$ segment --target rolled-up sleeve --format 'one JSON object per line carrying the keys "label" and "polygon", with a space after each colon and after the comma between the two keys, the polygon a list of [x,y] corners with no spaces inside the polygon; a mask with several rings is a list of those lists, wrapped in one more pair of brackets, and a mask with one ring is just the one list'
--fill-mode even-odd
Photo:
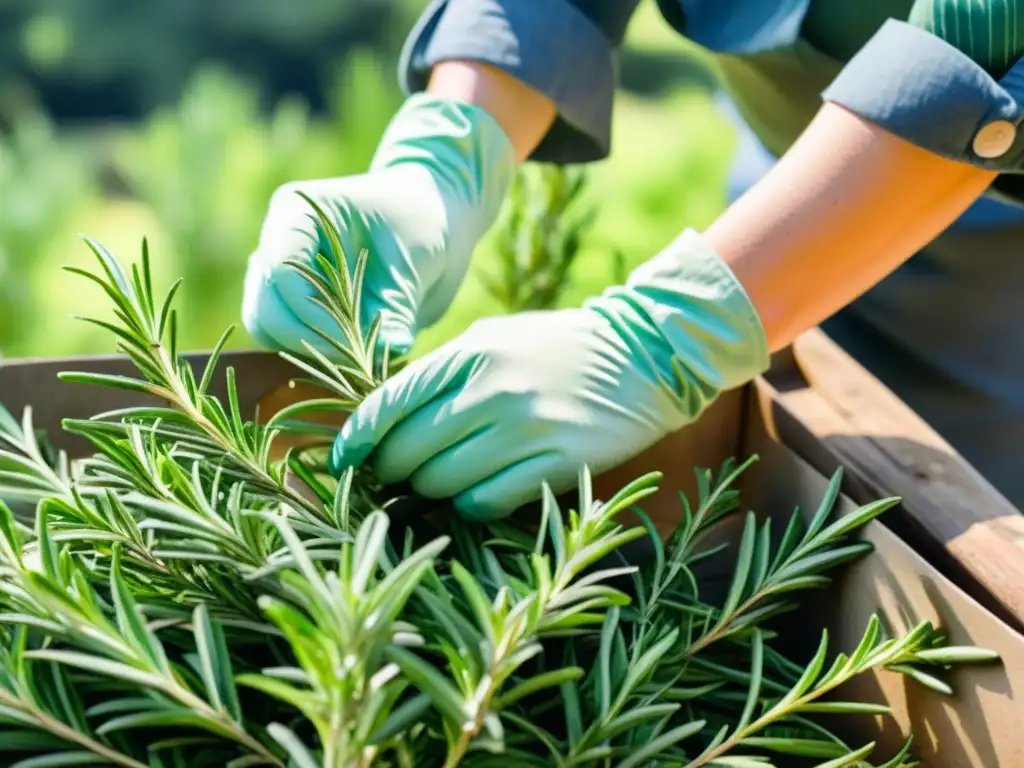
{"label": "rolled-up sleeve", "polygon": [[967,50],[963,50],[932,31],[908,22],[890,19],[845,67],[823,94],[824,101],[835,103],[933,153],[1001,173],[1021,173],[1024,168],[1024,62],[1016,54],[995,77]]}
{"label": "rolled-up sleeve", "polygon": [[612,105],[615,86],[614,53],[639,0],[433,0],[407,39],[400,62],[400,81],[407,94],[425,89],[432,66],[447,60],[477,61],[497,67],[549,97],[558,109],[555,122],[532,156],[536,160],[564,163],[587,162],[605,158],[610,150]]}

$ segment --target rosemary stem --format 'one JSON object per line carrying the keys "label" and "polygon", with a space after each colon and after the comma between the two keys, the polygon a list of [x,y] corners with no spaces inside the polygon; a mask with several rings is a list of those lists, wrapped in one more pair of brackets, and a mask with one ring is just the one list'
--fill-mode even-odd
{"label": "rosemary stem", "polygon": [[4,690],[0,690],[0,701],[6,705],[23,712],[34,720],[40,728],[49,732],[67,742],[80,746],[115,765],[125,768],[149,768],[146,764],[140,762],[97,741],[54,718],[38,708],[12,696]]}
{"label": "rosemary stem", "polygon": [[708,751],[686,765],[684,768],[700,768],[710,763],[738,745],[743,739],[763,730],[774,723],[797,711],[803,706],[816,700],[848,681],[856,674],[858,670],[852,670],[844,674],[837,675],[835,679],[822,686],[816,688],[784,706],[785,701],[780,702],[771,709],[745,728],[739,730],[712,750]]}
{"label": "rosemary stem", "polygon": [[204,700],[184,690],[178,690],[176,697],[182,705],[189,707],[217,723],[232,733],[236,742],[264,760],[265,764],[272,765],[278,768],[286,768],[285,764],[276,757],[270,750],[244,730],[239,724],[225,714],[214,709]]}
{"label": "rosemary stem", "polygon": [[323,511],[285,483],[279,483],[265,471],[263,467],[249,458],[244,451],[238,450],[238,446],[198,409],[192,404],[191,399],[185,391],[165,346],[160,345],[159,349],[160,359],[165,377],[173,385],[171,390],[164,389],[165,396],[174,403],[205,432],[217,442],[225,452],[244,465],[263,486],[280,494],[303,510],[311,514],[321,522],[329,519]]}

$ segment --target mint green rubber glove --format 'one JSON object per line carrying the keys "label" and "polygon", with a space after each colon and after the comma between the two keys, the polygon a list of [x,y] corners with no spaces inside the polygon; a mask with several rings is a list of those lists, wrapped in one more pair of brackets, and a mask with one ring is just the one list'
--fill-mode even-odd
{"label": "mint green rubber glove", "polygon": [[414,491],[427,498],[454,498],[455,507],[466,517],[479,520],[499,518],[539,496],[543,480],[557,493],[572,487],[584,463],[596,474],[619,465],[694,419],[723,391],[747,382],[765,370],[770,358],[761,321],[731,271],[695,231],[687,231],[662,253],[633,272],[625,286],[612,288],[576,309],[505,316],[478,321],[465,334],[405,368],[364,401],[347,420],[334,445],[330,464],[335,474],[369,460],[378,479],[388,484],[409,480]]}
{"label": "mint green rubber glove", "polygon": [[297,192],[302,191],[318,203],[339,230],[350,270],[362,249],[368,250],[361,319],[364,329],[379,315],[383,318],[380,342],[401,355],[409,350],[418,330],[437,321],[447,309],[465,274],[476,242],[495,221],[515,171],[514,149],[500,126],[482,108],[421,93],[408,99],[388,127],[366,175],[287,184],[273,195],[255,253],[250,258],[244,289],[243,320],[251,335],[268,347],[304,353],[303,340],[336,361],[340,355],[312,329],[317,328],[341,340],[340,330],[329,315],[310,301],[313,294],[306,280],[284,263],[291,258],[313,264],[317,252],[330,253],[309,204]]}

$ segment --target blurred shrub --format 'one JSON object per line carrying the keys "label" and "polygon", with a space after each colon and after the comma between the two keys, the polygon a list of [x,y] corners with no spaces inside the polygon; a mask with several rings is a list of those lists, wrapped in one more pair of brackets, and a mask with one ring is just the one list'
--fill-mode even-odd
{"label": "blurred shrub", "polygon": [[[399,88],[393,63],[370,49],[358,48],[351,51],[332,68],[325,91],[326,112],[323,121],[317,123],[317,129],[324,134],[318,143],[329,150],[328,159],[311,153],[310,158],[317,166],[299,172],[300,177],[309,175],[322,176],[362,173],[368,167],[385,128],[400,106],[404,98]],[[322,167],[330,167],[331,171],[323,171]]]}
{"label": "blurred shrub", "polygon": [[[159,256],[174,261],[177,273],[185,277],[182,305],[198,335],[182,340],[189,347],[213,344],[215,331],[224,325],[226,308],[232,308],[231,321],[238,319],[245,260],[254,247],[269,199],[275,188],[288,181],[358,172],[366,169],[384,127],[401,100],[396,84],[373,53],[362,51],[352,55],[337,69],[330,92],[334,105],[329,120],[312,122],[307,104],[297,96],[280,100],[266,117],[262,114],[257,86],[219,67],[203,67],[189,82],[177,107],[156,111],[139,130],[125,130],[117,143],[113,163],[132,194],[152,209],[170,243],[170,252]],[[238,335],[234,344],[246,344],[245,334]]]}
{"label": "blurred shrub", "polygon": [[55,238],[66,229],[80,211],[82,203],[94,193],[94,169],[89,160],[90,156],[76,141],[60,134],[47,116],[38,110],[22,111],[6,135],[0,133],[0,354],[18,344],[34,326],[40,307],[35,291],[35,276],[41,271],[55,268],[45,257]]}

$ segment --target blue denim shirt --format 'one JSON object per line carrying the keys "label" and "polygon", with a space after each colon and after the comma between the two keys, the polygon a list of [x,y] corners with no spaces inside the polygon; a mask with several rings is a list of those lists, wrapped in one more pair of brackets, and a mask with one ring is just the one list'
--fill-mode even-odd
{"label": "blue denim shirt", "polygon": [[[846,61],[833,60],[823,69],[801,32],[812,0],[658,0],[663,15],[679,32],[711,53],[726,78],[745,120],[772,150],[758,149],[767,166],[802,129],[822,101],[834,102],[930,152],[1000,173],[995,184],[952,228],[825,325],[826,330],[922,415],[1017,504],[1024,508],[1024,478],[1017,459],[1024,437],[1024,324],[1019,323],[1024,287],[1024,60],[1008,61],[1005,74],[993,76],[960,49],[916,25],[891,17]],[[615,76],[614,55],[639,0],[433,0],[408,39],[401,62],[401,77],[407,92],[423,89],[432,65],[446,59],[479,60],[504,70],[549,96],[557,106],[557,120],[534,154],[534,160],[586,163],[608,155]],[[1024,20],[1024,0],[969,6],[983,13],[996,6]],[[931,0],[957,10],[956,0]]]}
{"label": "blue denim shirt", "polygon": [[[431,66],[440,60],[455,58],[483,61],[503,69],[549,96],[559,108],[556,123],[535,152],[534,159],[561,162],[588,162],[608,155],[615,78],[614,53],[639,0],[432,0],[407,40],[400,67],[403,84],[408,92],[423,89]],[[847,62],[821,96],[932,152],[1006,174],[1019,174],[1024,166],[1024,62],[1018,62],[998,81],[958,49],[907,22],[890,19],[851,61]],[[714,54],[748,55],[782,49],[797,42],[811,0],[657,0],[664,16],[677,30]],[[1004,193],[998,183],[990,196],[1024,203],[1024,193]]]}

